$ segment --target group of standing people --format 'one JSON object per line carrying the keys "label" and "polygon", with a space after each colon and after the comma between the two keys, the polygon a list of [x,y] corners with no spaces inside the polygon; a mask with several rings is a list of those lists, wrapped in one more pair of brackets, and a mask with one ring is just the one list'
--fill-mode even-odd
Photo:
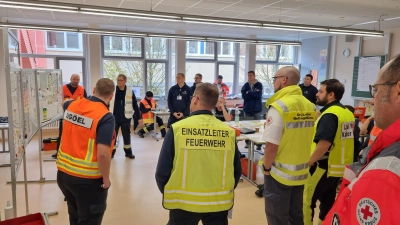
{"label": "group of standing people", "polygon": [[[319,221],[323,224],[393,224],[397,221],[390,210],[400,207],[398,197],[400,153],[399,149],[400,71],[400,55],[380,69],[376,83],[370,86],[372,96],[375,100],[375,123],[382,131],[369,148],[364,150],[362,158],[355,167],[351,166],[356,175],[348,180],[348,185],[343,186],[336,200],[336,190],[340,178],[344,176],[345,166],[353,163],[355,116],[340,103],[345,90],[343,85],[336,78],[322,81],[314,102],[322,107],[317,115],[316,106],[303,95],[302,87],[297,85],[300,80],[299,70],[291,66],[280,68],[272,79],[275,93],[267,102],[268,111],[263,139],[267,142],[263,162],[265,209],[268,224],[312,224],[317,200],[320,201]],[[235,132],[213,115],[213,109],[225,110],[220,97],[227,91],[214,84],[196,82],[192,89],[185,84],[185,75],[180,73],[176,76],[177,84],[170,89],[168,96],[168,104],[171,114],[169,126],[160,153],[155,176],[158,187],[163,195],[163,206],[170,211],[168,225],[197,224],[200,220],[205,224],[228,224],[227,216],[234,203],[234,191],[241,175],[240,156],[236,142]],[[71,83],[83,97],[75,101],[67,101],[62,105],[65,111],[63,130],[57,156],[57,182],[67,201],[71,224],[100,224],[106,207],[107,191],[111,184],[109,177],[111,160],[114,150],[116,131],[131,119],[133,113],[139,112],[134,93],[126,85],[126,77],[119,74],[116,87],[111,79],[103,78],[97,82],[92,96],[85,98],[83,90]],[[254,117],[259,113],[258,103],[262,94],[262,84],[256,81],[254,71],[249,71],[249,82],[242,87],[245,113]],[[141,107],[147,111],[156,107],[151,94],[146,92],[146,100]],[[125,157],[133,158],[130,142],[124,140]],[[73,98],[73,92],[69,88],[68,98]]]}

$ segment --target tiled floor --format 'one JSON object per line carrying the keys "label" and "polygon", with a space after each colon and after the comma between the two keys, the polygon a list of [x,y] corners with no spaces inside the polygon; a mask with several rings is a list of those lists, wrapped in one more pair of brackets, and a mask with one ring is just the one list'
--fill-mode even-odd
{"label": "tiled floor", "polygon": [[[165,225],[168,218],[168,211],[164,209],[161,204],[162,196],[157,187],[154,177],[155,169],[159,153],[162,143],[162,139],[157,142],[149,136],[142,139],[136,135],[132,134],[132,141],[133,151],[137,158],[133,160],[124,157],[124,153],[120,143],[115,157],[112,161],[111,176],[112,185],[109,192],[108,203],[108,207],[103,220],[103,224],[108,225]],[[50,181],[56,179],[56,167],[55,162],[43,162],[43,174],[46,179],[45,183],[31,183],[28,185],[29,195],[29,213],[58,211],[58,215],[50,217],[51,225],[69,225],[66,202],[63,201],[63,196],[55,182]],[[256,187],[245,181],[239,183],[238,187],[235,192],[235,205],[233,211],[233,218],[228,223],[232,225],[263,225],[267,224],[264,211],[264,199],[255,196]],[[34,139],[27,148],[27,156],[28,180],[39,180],[38,140]],[[11,185],[6,185],[6,180],[10,180],[10,168],[0,168],[0,205],[2,216],[4,217],[3,207],[6,205],[6,201],[12,199],[11,194]],[[17,202],[18,216],[26,215],[24,193],[24,186],[18,183],[17,188],[18,198]],[[9,163],[9,154],[0,154],[0,163]],[[50,159],[52,152],[43,152],[43,158]],[[23,170],[21,169],[18,175],[18,179],[22,180],[23,176]],[[262,181],[261,173],[258,177],[258,182]],[[243,147],[244,143],[240,143],[240,147],[245,151]],[[47,134],[47,137],[58,136]],[[121,135],[120,139],[122,143]]]}

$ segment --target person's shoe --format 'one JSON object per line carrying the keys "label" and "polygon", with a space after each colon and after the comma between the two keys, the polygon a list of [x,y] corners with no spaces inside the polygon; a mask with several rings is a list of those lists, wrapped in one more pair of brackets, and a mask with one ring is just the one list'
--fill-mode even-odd
{"label": "person's shoe", "polygon": [[136,133],[142,138],[144,138],[144,132],[145,131],[141,130]]}
{"label": "person's shoe", "polygon": [[241,154],[240,158],[246,158],[246,155],[242,154]]}
{"label": "person's shoe", "polygon": [[57,151],[55,154],[51,155],[52,158],[56,159],[57,157]]}
{"label": "person's shoe", "polygon": [[165,138],[164,137],[166,136],[166,133],[165,129],[161,129],[161,137]]}
{"label": "person's shoe", "polygon": [[131,159],[135,159],[135,156],[132,154],[127,154],[124,156]]}
{"label": "person's shoe", "polygon": [[249,144],[246,143],[244,147],[245,148],[249,148]]}
{"label": "person's shoe", "polygon": [[261,145],[257,145],[257,150],[261,150]]}

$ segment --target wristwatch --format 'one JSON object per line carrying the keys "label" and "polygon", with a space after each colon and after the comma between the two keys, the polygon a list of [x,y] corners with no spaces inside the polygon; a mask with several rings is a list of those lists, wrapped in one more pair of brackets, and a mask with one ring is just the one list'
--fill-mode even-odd
{"label": "wristwatch", "polygon": [[266,169],[264,165],[262,165],[265,172],[270,172],[271,171],[271,167],[268,169]]}

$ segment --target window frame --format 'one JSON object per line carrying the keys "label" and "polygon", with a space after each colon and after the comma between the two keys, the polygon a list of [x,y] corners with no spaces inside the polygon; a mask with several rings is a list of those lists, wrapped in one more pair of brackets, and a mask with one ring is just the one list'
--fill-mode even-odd
{"label": "window frame", "polygon": [[[203,41],[190,40],[186,40],[186,51],[185,56],[186,60],[193,61],[216,61],[218,57],[218,53],[217,51],[218,47],[217,42]],[[198,46],[197,50],[198,48],[197,54],[194,54],[190,53],[190,55],[195,56],[199,56],[197,57],[209,55],[214,55],[213,58],[202,59],[198,58],[188,58],[188,44],[190,41],[194,41],[197,42]],[[206,43],[213,43],[214,45],[214,53],[212,54],[201,54],[201,43],[204,42],[204,46],[203,49],[205,53],[206,51]]]}
{"label": "window frame", "polygon": [[[45,31],[45,39],[46,51],[57,51],[76,52],[82,52],[83,50],[83,34],[78,32],[57,31]],[[64,48],[53,48],[49,47],[48,42],[48,36],[49,32],[59,32],[63,33],[64,37]],[[67,33],[76,33],[78,34],[78,38],[79,48],[68,48],[67,45]]]}
{"label": "window frame", "polygon": [[[101,56],[103,59],[106,58],[112,59],[110,58],[119,59],[128,59],[126,58],[133,59],[145,59],[145,38],[141,37],[129,36],[107,35],[101,35]],[[141,52],[140,56],[113,56],[105,55],[105,51],[106,51],[104,47],[105,41],[104,42],[105,37],[110,37],[108,38],[117,37],[121,37],[124,42],[124,38],[129,38],[130,41],[131,39],[132,38],[136,38],[141,39]],[[123,45],[123,50],[115,50],[115,51],[123,53],[127,51],[124,50],[124,46],[126,45]],[[132,44],[129,40],[129,47],[131,51],[132,49]],[[110,46],[112,46],[112,39],[110,39]]]}
{"label": "window frame", "polygon": [[[155,99],[166,99],[167,97],[170,86],[171,73],[170,71],[171,51],[171,40],[166,38],[165,37],[166,43],[166,58],[164,59],[146,58],[146,39],[143,37],[131,37],[134,38],[141,38],[141,53],[142,53],[140,57],[130,56],[106,56],[105,54],[104,41],[104,37],[112,37],[109,35],[102,35],[101,38],[101,76],[105,78],[104,69],[104,60],[128,61],[142,61],[143,65],[142,71],[144,75],[144,79],[142,80],[141,85],[143,88],[144,93],[140,93],[143,95],[148,90],[147,63],[165,63],[165,79],[164,83],[165,87],[165,91],[164,95],[155,95]],[[144,96],[136,96],[138,99]],[[122,37],[127,37],[126,35]],[[132,47],[130,44],[130,48]],[[118,35],[113,35],[116,36]]]}

